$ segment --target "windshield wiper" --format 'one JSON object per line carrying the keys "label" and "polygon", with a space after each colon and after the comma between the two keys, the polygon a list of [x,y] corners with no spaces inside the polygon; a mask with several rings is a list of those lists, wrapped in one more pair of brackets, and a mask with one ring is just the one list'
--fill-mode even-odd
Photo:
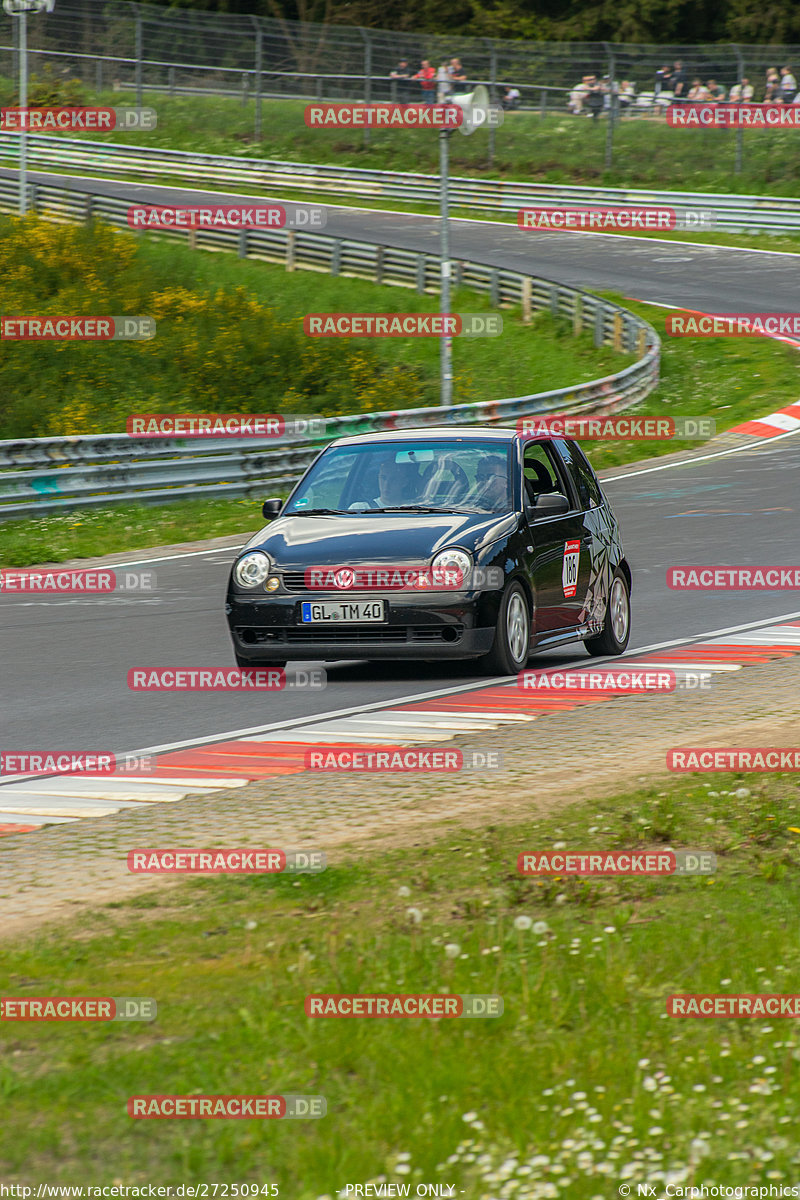
{"label": "windshield wiper", "polygon": [[289,515],[293,516],[300,515],[345,515],[347,510],[341,510],[326,508],[301,508],[282,515]]}
{"label": "windshield wiper", "polygon": [[394,512],[402,512],[406,511],[432,513],[450,513],[460,511],[457,509],[448,507],[434,506],[415,504],[408,504],[406,505],[397,505],[374,508],[364,511],[381,513]]}

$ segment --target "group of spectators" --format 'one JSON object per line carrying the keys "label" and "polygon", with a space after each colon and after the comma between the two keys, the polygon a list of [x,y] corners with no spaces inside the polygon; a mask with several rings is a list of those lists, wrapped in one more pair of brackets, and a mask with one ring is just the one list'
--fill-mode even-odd
{"label": "group of spectators", "polygon": [[[663,66],[656,73],[653,101],[659,103],[709,102],[748,103],[753,101],[755,90],[749,79],[744,76],[728,90],[713,77],[704,82],[698,77],[691,78],[682,60],[676,60],[673,67]],[[623,109],[635,102],[636,88],[628,79],[618,83],[607,76],[598,79],[597,75],[584,75],[581,82],[570,93],[566,108],[573,113],[598,117],[605,107],[609,109],[612,97],[616,97],[618,106]],[[800,94],[796,80],[789,65],[779,69],[770,67],[766,73],[764,102],[800,103]]]}
{"label": "group of spectators", "polygon": [[[401,103],[413,103],[421,100],[433,104],[440,98],[445,99],[453,95],[470,91],[471,86],[459,57],[444,59],[437,70],[428,59],[422,59],[419,70],[413,74],[408,59],[401,59],[390,73],[390,79],[395,82],[397,101]],[[505,85],[500,100],[501,107],[507,111],[519,108],[521,101],[521,91],[512,85]]]}
{"label": "group of spectators", "polygon": [[[713,78],[709,78],[705,83],[698,77],[690,78],[682,60],[676,60],[673,68],[663,67],[656,74],[654,99],[662,92],[671,93],[672,102],[713,102],[748,103],[754,101],[755,89],[748,77],[744,76],[728,90]],[[794,103],[798,94],[797,82],[789,66],[783,66],[779,73],[776,68],[767,68],[764,95],[764,102]]]}
{"label": "group of spectators", "polygon": [[413,74],[408,59],[401,59],[394,70],[390,72],[390,79],[397,81],[397,99],[399,103],[414,103],[420,100],[432,104],[436,102],[440,95],[444,98],[466,91],[467,76],[459,58],[454,56],[448,60],[444,59],[437,70],[428,59],[422,59],[419,70]]}
{"label": "group of spectators", "polygon": [[581,82],[570,93],[567,103],[568,110],[578,115],[587,115],[597,118],[604,109],[610,107],[612,98],[616,98],[618,106],[623,109],[629,107],[635,98],[635,86],[630,80],[612,81],[608,75],[600,78],[593,74],[583,75]]}

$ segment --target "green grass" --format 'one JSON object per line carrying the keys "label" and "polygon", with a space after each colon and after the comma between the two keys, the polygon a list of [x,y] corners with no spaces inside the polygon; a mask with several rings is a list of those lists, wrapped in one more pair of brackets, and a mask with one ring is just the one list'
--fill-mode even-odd
{"label": "green grass", "polygon": [[[42,934],[4,946],[5,995],[147,995],[159,1001],[159,1019],[152,1025],[5,1024],[0,1089],[4,1102],[0,1162],[7,1181],[136,1182],[146,1160],[148,1177],[162,1183],[224,1180],[274,1182],[294,1200],[334,1194],[348,1182],[446,1182],[477,1197],[497,1196],[500,1179],[515,1176],[519,1198],[556,1194],[534,1188],[549,1180],[579,1199],[610,1194],[606,1183],[655,1181],[669,1168],[683,1181],[791,1182],[800,1158],[794,1133],[800,1113],[796,1085],[800,1041],[791,1020],[669,1020],[664,1005],[671,992],[725,993],[796,992],[800,849],[796,775],[763,778],[680,779],[612,799],[570,806],[556,815],[474,832],[456,828],[428,848],[404,849],[338,865],[319,877],[202,880],[95,911],[59,934]],[[562,843],[572,850],[682,846],[716,852],[719,870],[713,878],[530,880],[516,875],[517,854]],[[329,1114],[321,1121],[264,1124],[235,1121],[131,1123],[124,1104],[132,1093],[207,1093],[305,1092],[326,1096]],[[377,992],[500,993],[505,1015],[495,1020],[311,1020],[303,1014],[307,992]],[[520,929],[518,917],[545,924]],[[535,787],[528,773],[515,786]]]}

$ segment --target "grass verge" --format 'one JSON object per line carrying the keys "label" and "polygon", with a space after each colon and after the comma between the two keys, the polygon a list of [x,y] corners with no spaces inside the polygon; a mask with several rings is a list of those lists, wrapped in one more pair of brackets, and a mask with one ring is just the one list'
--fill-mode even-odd
{"label": "grass verge", "polygon": [[[730,1181],[790,1183],[800,1161],[796,1138],[799,1040],[790,1020],[672,1020],[664,1005],[671,992],[727,993],[791,992],[800,961],[796,932],[800,854],[796,775],[750,781],[734,776],[680,779],[603,801],[583,802],[519,825],[488,825],[480,834],[456,828],[435,843],[343,863],[314,878],[225,878],[190,882],[95,911],[78,925],[4,946],[5,995],[145,995],[157,997],[160,1015],[154,1025],[5,1024],[0,1080],[6,1115],[0,1133],[0,1164],[8,1180],[134,1184],[147,1160],[149,1178],[159,1182],[258,1181],[300,1200],[368,1181],[448,1184],[479,1197],[598,1196],[619,1183]],[[516,875],[517,854],[560,844],[571,850],[685,846],[718,854],[715,877],[531,880]],[[133,1122],[125,1115],[126,1097],[142,1093],[272,1093],[285,1090],[326,1095],[329,1115],[321,1121],[273,1123],[251,1121]],[[506,1012],[495,1020],[311,1020],[303,1014],[307,992],[501,993]]]}
{"label": "grass verge", "polygon": [[[764,339],[663,339],[661,385],[634,411],[640,415],[714,417],[719,432],[792,402],[800,391],[800,354],[781,343]],[[133,549],[258,530],[262,523],[260,507],[259,500],[201,500],[154,506],[128,505],[4,522],[0,566],[19,566],[120,552],[120,548]],[[476,378],[489,387],[495,370],[506,385],[523,376],[519,358],[530,379],[531,362],[570,363],[574,378],[574,355],[584,364],[584,372],[595,363],[592,345],[573,339],[568,326],[544,316],[539,326],[523,327],[513,314],[504,313],[504,355],[498,356],[495,338],[455,347],[457,370],[463,352],[471,354]],[[696,446],[698,442],[585,442],[585,448],[597,471]],[[609,297],[645,318],[664,334],[664,310],[609,293]],[[499,387],[486,395],[513,394],[513,387],[504,393]],[[541,388],[548,386],[543,369],[538,375]],[[335,303],[333,289],[325,293],[326,302]],[[320,276],[319,285],[332,282]],[[370,295],[370,303],[382,303]],[[475,296],[466,303],[476,305]]]}

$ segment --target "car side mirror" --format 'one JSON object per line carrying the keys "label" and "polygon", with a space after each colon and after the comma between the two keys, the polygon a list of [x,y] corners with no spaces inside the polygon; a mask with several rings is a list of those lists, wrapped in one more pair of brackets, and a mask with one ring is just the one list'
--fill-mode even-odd
{"label": "car side mirror", "polygon": [[570,510],[570,503],[567,497],[560,493],[544,493],[538,496],[532,511],[535,519],[564,515]]}
{"label": "car side mirror", "polygon": [[283,505],[283,501],[279,498],[269,498],[262,504],[262,515],[266,518],[270,520],[278,515]]}

